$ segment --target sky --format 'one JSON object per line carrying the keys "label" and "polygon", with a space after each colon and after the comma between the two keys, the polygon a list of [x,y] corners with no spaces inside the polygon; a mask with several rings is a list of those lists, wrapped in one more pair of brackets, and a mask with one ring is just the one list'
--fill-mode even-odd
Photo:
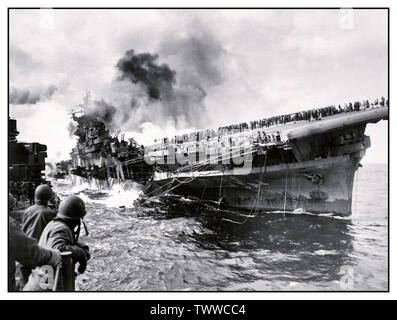
{"label": "sky", "polygon": [[[262,10],[71,10],[10,10],[9,54],[10,116],[18,120],[19,141],[36,141],[48,145],[48,161],[67,159],[76,139],[69,135],[70,111],[81,103],[86,92],[90,91],[92,99],[114,106],[117,110],[114,122],[128,137],[134,137],[141,143],[148,144],[155,138],[200,128],[209,128],[317,107],[376,98],[387,95],[387,10],[379,10]],[[145,96],[143,87],[124,78],[118,63],[131,49],[135,55],[148,52],[158,66],[165,66],[174,73],[175,81],[171,83],[173,99],[169,101],[151,99]],[[372,145],[362,162],[367,163],[387,163],[387,120],[374,125],[368,125],[366,134],[371,136]]]}

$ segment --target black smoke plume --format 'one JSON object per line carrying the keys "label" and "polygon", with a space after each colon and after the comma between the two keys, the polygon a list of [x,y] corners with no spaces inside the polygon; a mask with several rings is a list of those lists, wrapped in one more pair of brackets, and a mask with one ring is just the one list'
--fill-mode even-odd
{"label": "black smoke plume", "polygon": [[89,107],[87,111],[92,116],[103,122],[110,127],[113,122],[114,116],[117,110],[113,105],[109,103],[102,99],[103,100],[94,101],[93,104],[92,108]]}
{"label": "black smoke plume", "polygon": [[132,83],[140,85],[144,88],[149,97],[156,100],[169,99],[173,97],[173,85],[175,82],[175,71],[171,70],[168,65],[164,64],[158,65],[157,61],[159,56],[148,53],[136,54],[134,50],[128,50],[125,55],[117,62],[116,66],[120,73],[119,80],[129,79]]}
{"label": "black smoke plume", "polygon": [[218,64],[219,59],[225,51],[216,41],[206,34],[196,37],[191,37],[165,42],[162,46],[161,50],[173,63],[177,67],[178,73],[170,68],[167,64],[160,64],[158,55],[147,53],[136,54],[134,50],[130,50],[117,62],[116,67],[119,73],[117,80],[122,83],[126,81],[135,86],[130,91],[130,103],[120,103],[121,124],[128,122],[129,127],[138,126],[144,122],[153,122],[160,125],[169,120],[173,120],[178,128],[193,127],[199,128],[205,125],[207,119],[205,103],[206,90],[219,84],[223,81]]}
{"label": "black smoke plume", "polygon": [[33,105],[41,101],[49,100],[54,94],[58,89],[55,85],[51,85],[44,89],[23,89],[12,87],[9,94],[9,103],[13,105]]}
{"label": "black smoke plume", "polygon": [[[111,104],[103,99],[99,100],[95,100],[91,102],[87,103],[87,101],[82,105],[79,106],[84,110],[84,114],[97,120],[101,121],[105,124],[108,129],[114,129],[114,121],[115,123],[114,117],[117,111],[116,107]],[[69,133],[74,131],[73,123],[69,123]]]}
{"label": "black smoke plume", "polygon": [[187,29],[187,34],[180,36],[164,37],[164,41],[160,44],[158,49],[159,55],[147,52],[139,53],[132,49],[128,50],[116,63],[116,77],[109,87],[106,98],[107,102],[95,103],[90,111],[91,114],[104,121],[110,129],[117,128],[124,130],[140,130],[142,124],[148,122],[161,126],[170,124],[178,129],[194,128],[199,129],[207,126],[209,118],[205,103],[207,92],[223,82],[223,69],[227,63],[225,63],[226,52],[218,40],[201,23],[195,23]]}

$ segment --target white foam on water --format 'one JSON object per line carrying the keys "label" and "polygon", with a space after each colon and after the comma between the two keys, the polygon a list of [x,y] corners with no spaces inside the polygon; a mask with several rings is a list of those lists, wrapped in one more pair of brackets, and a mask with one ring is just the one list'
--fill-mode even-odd
{"label": "white foam on water", "polygon": [[135,185],[132,187],[126,189],[125,186],[119,184],[115,184],[109,192],[107,198],[103,200],[95,200],[104,204],[109,207],[123,207],[132,208],[135,200],[141,195],[142,191]]}
{"label": "white foam on water", "polygon": [[338,253],[339,252],[328,250],[317,250],[313,253],[316,255],[322,256],[327,255],[337,255]]}
{"label": "white foam on water", "polygon": [[134,201],[141,195],[141,191],[137,189],[133,189],[125,190],[119,185],[113,185],[112,189],[106,192],[108,193],[105,199],[93,199],[88,196],[82,191],[79,195],[85,203],[95,203],[104,205],[108,207],[118,208],[123,207],[128,208],[132,208],[134,205]]}
{"label": "white foam on water", "polygon": [[85,190],[87,190],[91,189],[91,186],[87,183],[81,183],[83,184],[79,184],[75,185],[75,184],[70,188],[69,192],[72,194],[74,194],[82,192]]}
{"label": "white foam on water", "polygon": [[93,184],[89,184],[86,179],[76,176],[69,176],[65,178],[67,179],[62,180],[61,185],[63,184],[70,185],[70,187],[68,187],[68,192],[71,194],[76,194],[88,189],[95,190],[97,190],[97,187]]}
{"label": "white foam on water", "polygon": [[91,203],[95,202],[94,200],[89,198],[86,194],[82,193],[81,192],[78,196],[85,202],[83,203]]}
{"label": "white foam on water", "polygon": [[[108,207],[112,207],[117,208],[121,207],[132,208],[135,200],[141,195],[142,191],[138,184],[134,183],[114,183],[110,190],[102,189],[98,188],[98,184],[93,182],[94,183],[88,183],[87,180],[77,176],[73,176],[72,178],[67,179],[69,185],[67,194],[78,194],[83,201],[87,203],[95,203],[102,204]],[[88,193],[94,193],[99,192],[106,194],[105,198],[97,199],[89,197]]]}
{"label": "white foam on water", "polygon": [[[286,211],[286,213],[296,215],[308,215],[322,217],[327,217],[335,219],[344,220],[349,220],[352,218],[349,216],[339,216],[333,213],[314,213],[308,212],[301,208],[297,208],[296,210],[292,211]],[[282,211],[279,212],[282,213]]]}

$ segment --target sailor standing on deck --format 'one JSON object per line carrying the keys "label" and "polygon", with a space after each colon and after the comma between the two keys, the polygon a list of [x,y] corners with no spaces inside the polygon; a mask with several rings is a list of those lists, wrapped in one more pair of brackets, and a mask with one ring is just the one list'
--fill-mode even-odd
{"label": "sailor standing on deck", "polygon": [[35,191],[33,183],[34,182],[28,181],[23,184],[23,185],[25,196],[29,199],[30,205],[33,205],[34,203],[34,195]]}
{"label": "sailor standing on deck", "polygon": [[[52,249],[57,249],[62,252],[69,251],[72,253],[73,266],[74,265],[79,262],[78,273],[84,273],[90,256],[88,246],[78,242],[78,239],[80,231],[81,219],[85,216],[86,212],[84,202],[77,196],[71,195],[64,199],[60,204],[58,213],[55,219],[48,223],[43,232],[39,241],[39,245],[45,248]],[[27,284],[24,289],[24,291],[45,291],[40,285],[41,277],[45,272],[39,268],[35,268],[30,276]],[[60,275],[58,287],[59,292],[63,290],[62,285],[63,282],[62,275]]]}
{"label": "sailor standing on deck", "polygon": [[[47,184],[37,186],[35,193],[35,204],[26,210],[22,217],[22,229],[26,235],[39,241],[41,235],[44,229],[49,222],[55,218],[57,213],[53,210],[48,207],[48,203],[53,197],[53,192]],[[30,267],[22,266],[21,271],[24,283],[27,282],[32,270]]]}

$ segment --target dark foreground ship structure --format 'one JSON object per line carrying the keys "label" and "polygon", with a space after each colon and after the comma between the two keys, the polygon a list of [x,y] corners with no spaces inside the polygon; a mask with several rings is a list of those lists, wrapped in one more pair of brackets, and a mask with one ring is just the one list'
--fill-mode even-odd
{"label": "dark foreground ship structure", "polygon": [[25,182],[31,182],[35,184],[40,184],[44,178],[43,170],[45,170],[45,159],[47,156],[47,146],[36,142],[18,142],[16,137],[20,134],[17,130],[17,120],[9,118],[8,121],[8,155],[9,181],[18,183]]}
{"label": "dark foreground ship structure", "polygon": [[108,188],[114,183],[122,183],[124,187],[131,183],[140,183],[147,197],[152,197],[170,193],[196,197],[204,201],[214,201],[221,206],[250,210],[252,212],[282,210],[292,211],[299,209],[314,213],[334,213],[342,215],[350,215],[354,177],[367,148],[370,148],[370,138],[364,134],[367,123],[375,123],[383,119],[388,119],[388,102],[383,99],[374,103],[362,102],[346,105],[345,108],[332,106],[289,114],[221,128],[217,130],[204,130],[170,138],[164,138],[147,147],[140,146],[132,139],[125,141],[123,136],[119,142],[118,135],[111,136],[104,123],[86,114],[79,116],[73,115],[73,120],[77,122],[78,143],[71,153],[72,163],[70,173],[95,181],[99,187]]}

